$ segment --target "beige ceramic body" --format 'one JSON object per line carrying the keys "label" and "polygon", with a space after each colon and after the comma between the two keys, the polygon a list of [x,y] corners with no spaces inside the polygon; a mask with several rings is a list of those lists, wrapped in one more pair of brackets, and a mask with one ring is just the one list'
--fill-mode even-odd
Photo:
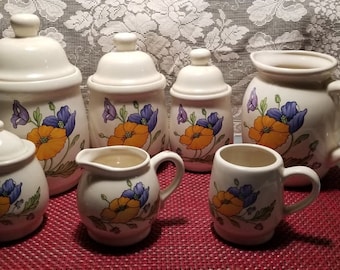
{"label": "beige ceramic body", "polygon": [[[91,238],[100,243],[112,246],[125,246],[134,244],[144,239],[150,232],[151,226],[164,202],[179,185],[184,172],[184,167],[182,159],[175,153],[168,151],[161,152],[151,158],[147,152],[140,148],[129,146],[109,146],[95,149],[86,149],[80,152],[76,159],[79,164],[85,168],[85,172],[80,181],[77,192],[77,203],[80,216],[82,221],[85,225]],[[114,167],[93,162],[93,160],[104,156],[120,157],[127,153],[142,159],[141,162],[136,165],[120,168]],[[157,169],[160,164],[168,161],[173,162],[176,167],[176,172],[173,178],[164,189],[160,189],[160,184],[157,177]],[[127,190],[130,194],[126,195]]]}
{"label": "beige ceramic body", "polygon": [[[338,147],[340,139],[338,93],[340,89],[339,81],[330,82],[331,74],[336,65],[336,61],[333,57],[319,53],[304,51],[264,51],[251,54],[251,58],[258,71],[258,75],[250,82],[244,96],[242,108],[242,140],[246,143],[255,143],[265,145],[274,149],[282,155],[286,167],[297,165],[305,165],[314,169],[321,178],[326,174],[330,167],[335,165],[340,159],[340,151]],[[302,177],[288,179],[285,184],[291,186],[300,186],[307,185],[308,181]],[[271,111],[269,115],[272,122],[268,125],[267,113]],[[286,124],[286,130],[282,124]]]}
{"label": "beige ceramic body", "polygon": [[[260,145],[246,144],[235,144],[222,147],[216,152],[214,159],[209,188],[209,205],[216,233],[226,240],[241,245],[255,245],[264,243],[271,239],[277,226],[285,216],[301,210],[309,205],[317,198],[320,188],[320,183],[318,175],[311,169],[305,166],[296,166],[288,168],[284,168],[283,161],[280,155],[276,151]],[[289,177],[294,175],[303,175],[308,178],[312,186],[311,192],[303,199],[291,205],[286,205],[284,201],[283,190],[284,183]]]}
{"label": "beige ceramic body", "polygon": [[[20,147],[20,151],[15,151],[20,154],[11,158],[9,154],[7,159],[0,158],[0,242],[13,241],[24,237],[35,231],[42,223],[44,218],[44,214],[48,206],[49,198],[49,191],[47,181],[44,172],[35,156],[35,147],[33,143],[27,140],[20,140],[14,136],[6,137],[6,141],[2,135],[5,131],[1,130],[4,123],[0,120],[0,144],[6,143],[6,148],[14,150]],[[0,146],[3,151],[5,149]],[[14,138],[14,140],[10,139],[7,138]]]}

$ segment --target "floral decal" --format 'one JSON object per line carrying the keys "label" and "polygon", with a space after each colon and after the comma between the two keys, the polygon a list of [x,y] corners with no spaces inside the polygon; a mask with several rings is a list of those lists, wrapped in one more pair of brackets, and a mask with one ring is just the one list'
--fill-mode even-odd
{"label": "floral decal", "polygon": [[281,154],[285,162],[285,166],[300,165],[308,166],[314,169],[318,168],[322,165],[317,162],[312,164],[308,164],[313,157],[318,144],[318,139],[309,144],[308,149],[309,149],[305,156],[299,159],[295,158],[287,157],[289,151],[293,151],[294,147],[302,143],[308,139],[310,135],[306,133],[295,138],[295,134],[303,125],[308,109],[300,110],[296,101],[289,101],[281,106],[281,99],[280,95],[275,95],[275,103],[277,104],[277,108],[268,108],[267,97],[263,99],[259,102],[256,92],[256,88],[253,88],[247,103],[247,110],[248,114],[256,111],[260,114],[254,121],[253,126],[249,127],[245,121],[244,125],[248,130],[248,136],[258,144],[266,146],[275,149],[282,147],[286,147]]}
{"label": "floral decal", "polygon": [[145,188],[142,182],[138,182],[133,188],[131,181],[127,180],[128,189],[122,192],[121,196],[113,199],[110,202],[105,194],[101,194],[101,199],[107,203],[107,207],[106,207],[100,212],[99,217],[93,216],[88,217],[94,224],[98,229],[115,233],[120,233],[120,228],[116,225],[120,224],[124,224],[133,229],[138,227],[136,222],[139,221],[149,220],[151,221],[157,212],[159,204],[159,200],[151,207],[150,203],[147,203],[149,198],[149,187]]}
{"label": "floral decal", "polygon": [[31,212],[39,205],[40,193],[40,186],[37,190],[34,195],[27,200],[21,199],[20,198],[22,187],[22,183],[17,184],[12,178],[8,178],[0,187],[0,223],[4,225],[12,225],[13,223],[10,218],[16,217],[20,217],[25,216],[27,220],[35,219],[35,215]]}
{"label": "floral decal", "polygon": [[[18,128],[19,125],[24,125],[31,124],[35,127],[31,131],[27,133],[27,139],[33,142],[36,147],[36,155],[37,159],[43,162],[43,168],[47,176],[70,176],[77,168],[77,164],[73,161],[63,162],[67,154],[80,138],[79,133],[71,138],[75,125],[76,111],[71,113],[68,105],[63,106],[57,111],[53,102],[48,103],[49,108],[53,114],[43,118],[43,117],[38,106],[33,112],[31,117],[27,109],[16,99],[13,104],[13,113],[11,118],[11,122],[14,128]],[[80,144],[80,149],[83,149],[85,141]],[[60,158],[60,162],[55,162],[55,158]],[[66,148],[66,153],[61,151]]]}
{"label": "floral decal", "polygon": [[[112,135],[106,136],[102,133],[98,134],[102,138],[107,138],[107,146],[118,145],[127,145],[139,147],[145,147],[147,151],[161,134],[161,129],[153,132],[157,124],[158,109],[154,110],[150,104],[145,105],[141,110],[137,101],[133,101],[133,106],[138,112],[128,115],[125,104],[120,108],[118,114],[115,107],[108,98],[104,98],[104,109],[102,115],[105,124],[109,121],[119,120],[121,123],[116,126],[115,127]],[[165,134],[162,139],[163,146],[165,142]]]}
{"label": "floral decal", "polygon": [[[192,157],[183,157],[181,149],[179,148],[175,151],[185,159],[194,159],[198,161],[204,162],[208,162],[212,161],[213,157],[213,149],[225,138],[225,134],[221,134],[220,136],[217,136],[221,130],[224,117],[219,117],[217,112],[213,112],[208,116],[206,109],[202,109],[202,114],[204,118],[197,119],[195,112],[193,112],[189,115],[181,104],[178,109],[177,122],[179,124],[189,123],[189,126],[185,130],[184,134],[180,135],[175,130],[174,135],[179,136],[179,140],[180,144],[185,145],[186,149],[194,151]],[[230,139],[229,138],[223,143],[228,144]],[[211,146],[208,148],[206,147]]]}
{"label": "floral decal", "polygon": [[215,182],[214,181],[214,185],[216,190],[216,194],[211,198],[210,202],[210,210],[214,218],[223,226],[225,218],[230,221],[232,225],[240,228],[242,222],[250,224],[253,224],[255,229],[260,230],[264,229],[263,225],[261,222],[266,220],[270,217],[275,205],[276,201],[274,200],[270,205],[265,207],[258,210],[254,204],[257,200],[260,193],[260,191],[254,191],[253,186],[248,184],[246,185],[240,186],[238,179],[234,179],[235,186],[229,188],[225,191],[219,190]]}

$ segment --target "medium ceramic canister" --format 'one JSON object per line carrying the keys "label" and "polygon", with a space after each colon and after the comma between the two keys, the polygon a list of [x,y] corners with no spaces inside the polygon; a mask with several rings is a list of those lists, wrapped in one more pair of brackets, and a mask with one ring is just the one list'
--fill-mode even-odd
{"label": "medium ceramic canister", "polygon": [[30,14],[19,14],[11,16],[11,25],[16,36],[12,38],[4,38],[0,40],[0,115],[8,130],[23,138],[28,139],[36,145],[36,157],[40,162],[48,180],[50,195],[61,193],[76,185],[82,172],[75,162],[75,157],[78,152],[89,145],[89,138],[86,112],[80,89],[82,77],[78,68],[70,64],[64,51],[58,42],[50,38],[37,35],[39,29],[40,21],[36,15]]}
{"label": "medium ceramic canister", "polygon": [[43,216],[47,208],[49,199],[49,192],[46,177],[42,168],[39,162],[35,156],[35,145],[30,141],[20,138],[16,135],[6,130],[3,121],[0,121],[0,242],[10,241],[25,237],[37,229],[43,223]]}
{"label": "medium ceramic canister", "polygon": [[88,85],[90,93],[89,111],[90,138],[92,147],[98,147],[118,145],[126,145],[135,146],[144,149],[152,156],[156,154],[167,147],[168,139],[168,117],[165,103],[164,90],[166,83],[165,77],[156,70],[153,60],[149,55],[136,49],[137,36],[133,33],[118,33],[114,37],[115,50],[104,55],[99,61],[96,72],[88,78]]}
{"label": "medium ceramic canister", "polygon": [[169,136],[171,149],[179,154],[183,159],[187,170],[199,172],[210,171],[215,151],[223,145],[233,143],[233,124],[231,108],[231,87],[224,82],[222,72],[215,66],[209,63],[211,56],[210,51],[203,48],[192,50],[190,54],[191,64],[183,68],[179,73],[176,81],[170,90],[172,101],[170,116],[170,131]]}
{"label": "medium ceramic canister", "polygon": [[[321,178],[326,174],[330,167],[335,165],[340,159],[339,143],[340,139],[339,99],[340,81],[331,81],[332,72],[338,64],[334,57],[320,53],[308,51],[280,51],[259,51],[251,54],[251,59],[256,68],[258,73],[249,84],[244,96],[242,108],[242,136],[243,142],[260,144],[274,149],[282,155],[286,167],[297,165],[307,166],[315,170]],[[284,185],[291,186],[302,186],[308,184],[306,178],[297,176],[287,180]]]}

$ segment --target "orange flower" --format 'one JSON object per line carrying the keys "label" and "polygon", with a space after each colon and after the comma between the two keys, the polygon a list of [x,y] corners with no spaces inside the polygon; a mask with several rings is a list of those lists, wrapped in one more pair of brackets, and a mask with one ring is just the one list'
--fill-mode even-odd
{"label": "orange flower", "polygon": [[3,196],[1,196],[0,199],[0,217],[4,216],[8,211],[10,207],[10,201],[9,197]]}
{"label": "orange flower", "polygon": [[187,145],[187,149],[198,150],[202,149],[209,145],[211,142],[213,138],[213,129],[206,128],[202,126],[196,125],[192,126],[189,126],[185,131],[185,135],[180,136],[180,143]]}
{"label": "orange flower", "polygon": [[132,218],[136,217],[140,209],[140,201],[138,200],[132,199],[125,197],[121,197],[115,199],[111,201],[108,208],[103,209],[101,213],[101,217],[104,219],[114,223],[125,223],[132,219]]}
{"label": "orange flower", "polygon": [[258,144],[266,146],[275,149],[280,146],[284,144],[287,140],[289,135],[290,135],[289,130],[289,125],[283,123],[275,120],[275,119],[268,116],[260,116],[255,119],[254,123],[254,127],[251,127],[248,134],[250,138],[255,140]]}
{"label": "orange flower", "polygon": [[218,212],[227,217],[230,217],[236,215],[242,211],[243,207],[243,201],[229,192],[220,191],[216,194],[218,195],[213,196],[212,202]]}
{"label": "orange flower", "polygon": [[131,122],[126,122],[119,125],[115,128],[114,135],[109,137],[107,145],[108,144],[109,146],[114,145],[128,145],[132,146],[141,147],[145,144],[149,135],[148,131],[148,127],[147,125],[143,125]]}
{"label": "orange flower", "polygon": [[63,148],[67,139],[66,130],[61,128],[54,128],[56,127],[42,125],[41,127],[35,128],[29,133],[27,135],[27,139],[33,142],[36,146],[36,155],[39,160],[47,160],[57,155]]}

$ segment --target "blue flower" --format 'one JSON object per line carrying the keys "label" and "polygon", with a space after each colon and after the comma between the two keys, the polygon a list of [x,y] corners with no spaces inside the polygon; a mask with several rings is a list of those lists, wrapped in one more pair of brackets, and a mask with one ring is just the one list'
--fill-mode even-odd
{"label": "blue flower", "polygon": [[110,121],[113,121],[116,117],[117,114],[116,111],[115,107],[112,104],[108,99],[109,98],[105,98],[104,103],[104,111],[102,115],[103,118],[105,123],[107,123],[108,119]]}
{"label": "blue flower", "polygon": [[73,131],[75,127],[75,123],[76,111],[74,111],[71,115],[68,105],[61,107],[61,109],[57,112],[57,116],[49,116],[44,119],[42,124],[48,126],[52,126],[58,128],[64,128],[66,131],[66,136],[68,137]]}
{"label": "blue flower", "polygon": [[248,113],[251,111],[255,111],[258,105],[258,98],[256,94],[256,89],[255,86],[251,92],[250,97],[247,103],[247,109]]}
{"label": "blue flower", "polygon": [[246,208],[255,202],[259,193],[259,191],[254,193],[253,188],[251,185],[243,185],[243,186],[239,188],[235,187],[230,187],[227,191],[232,194],[236,197],[243,201],[243,208]]}
{"label": "blue flower", "polygon": [[207,119],[199,119],[196,123],[197,125],[212,129],[213,129],[213,134],[215,135],[221,130],[224,117],[219,118],[216,112],[214,112],[209,115]]}
{"label": "blue flower", "polygon": [[10,203],[11,204],[15,202],[18,198],[20,196],[21,192],[22,183],[18,184],[18,185],[10,178],[5,181],[0,188],[0,197],[9,197]]}
{"label": "blue flower", "polygon": [[178,110],[178,113],[177,118],[178,124],[183,123],[185,123],[187,120],[187,114],[182,105],[181,103]]}
{"label": "blue flower", "polygon": [[141,109],[140,114],[138,113],[131,114],[128,118],[128,121],[133,122],[138,124],[147,125],[148,127],[148,131],[149,133],[152,132],[155,127],[157,123],[158,110],[157,108],[154,112],[152,109],[151,104],[147,104]]}
{"label": "blue flower", "polygon": [[144,186],[142,182],[138,182],[133,189],[133,190],[130,189],[126,190],[122,193],[122,197],[138,200],[140,201],[140,206],[142,207],[147,201],[149,197],[149,186],[148,188],[144,188]]}
{"label": "blue flower", "polygon": [[293,101],[294,102],[288,102],[284,105],[281,108],[281,112],[280,110],[276,108],[272,108],[267,111],[267,115],[270,117],[274,118],[274,119],[283,123],[288,124],[289,128],[289,131],[291,134],[295,132],[302,126],[304,122],[304,118],[307,112],[307,108],[302,111],[297,110],[297,103]]}
{"label": "blue flower", "polygon": [[14,128],[17,128],[17,125],[26,125],[29,120],[30,119],[29,114],[26,108],[22,106],[18,100],[14,100],[13,107],[13,113],[11,118],[11,122]]}

